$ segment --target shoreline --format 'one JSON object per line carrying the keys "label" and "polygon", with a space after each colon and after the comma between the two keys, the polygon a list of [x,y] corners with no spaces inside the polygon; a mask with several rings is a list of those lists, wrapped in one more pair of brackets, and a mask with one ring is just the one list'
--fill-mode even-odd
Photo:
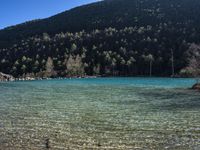
{"label": "shoreline", "polygon": [[[33,81],[50,80],[57,79],[61,80],[68,79],[75,79],[92,78],[120,78],[120,77],[124,78],[128,77],[126,78],[163,78],[180,79],[196,79],[193,77],[189,77],[173,76],[150,76],[152,77],[143,75],[133,76],[119,76],[99,75],[95,75],[89,76],[91,75],[78,76],[74,76],[58,77],[60,76],[56,77],[22,77],[16,78],[11,75],[5,74],[1,72],[0,73],[0,82],[7,82],[24,81]],[[194,86],[196,84],[195,82]]]}
{"label": "shoreline", "polygon": [[32,78],[34,77],[18,78],[14,78],[6,80],[0,80],[0,82],[8,82],[23,81],[34,81],[51,80],[56,79],[60,80],[71,79],[80,79],[95,78],[164,78],[179,79],[196,79],[192,77],[172,77],[168,76],[170,77],[164,76],[151,76],[153,77],[145,76],[103,76],[99,75],[97,76],[79,76],[63,77],[40,77]]}
{"label": "shoreline", "polygon": [[91,78],[98,78],[103,76],[73,76],[71,77],[57,77],[53,78],[49,77],[38,77],[34,78],[32,77],[18,78],[14,78],[10,79],[0,80],[0,82],[9,82],[24,81],[35,81],[50,80],[57,79],[61,80],[70,79],[76,79]]}

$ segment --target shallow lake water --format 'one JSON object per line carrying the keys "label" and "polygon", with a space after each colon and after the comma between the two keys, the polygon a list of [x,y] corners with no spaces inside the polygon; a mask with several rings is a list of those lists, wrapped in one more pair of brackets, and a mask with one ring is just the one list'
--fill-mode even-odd
{"label": "shallow lake water", "polygon": [[49,149],[55,150],[76,149],[111,149],[116,150],[120,149],[147,150],[200,150],[200,92],[194,91],[187,89],[195,83],[194,79],[147,78],[97,78],[95,79],[68,79],[64,80],[34,81],[0,83],[0,150],[36,150]]}

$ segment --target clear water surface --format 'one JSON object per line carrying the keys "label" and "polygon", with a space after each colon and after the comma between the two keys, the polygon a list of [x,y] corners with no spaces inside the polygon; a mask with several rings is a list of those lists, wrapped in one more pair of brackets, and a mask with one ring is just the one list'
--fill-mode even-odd
{"label": "clear water surface", "polygon": [[116,150],[120,149],[147,150],[161,150],[165,149],[174,150],[200,150],[200,92],[194,91],[187,89],[195,83],[194,79],[149,78],[98,78],[96,79],[72,79],[44,81],[32,81],[18,82],[0,83],[0,150],[40,150],[49,148],[53,150],[78,149],[111,149]]}

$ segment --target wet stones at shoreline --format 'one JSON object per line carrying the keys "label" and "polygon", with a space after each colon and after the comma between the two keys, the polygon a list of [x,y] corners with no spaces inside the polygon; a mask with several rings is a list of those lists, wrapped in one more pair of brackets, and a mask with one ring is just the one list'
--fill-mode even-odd
{"label": "wet stones at shoreline", "polygon": [[[25,77],[15,78],[11,75],[7,75],[2,73],[1,72],[0,77],[0,82],[16,81],[31,81],[42,80],[46,80],[59,79],[57,80],[70,79],[85,78],[96,78],[101,76],[77,76],[61,77],[52,78],[42,77]],[[1,76],[1,75],[2,74],[7,76],[6,77],[6,78]]]}
{"label": "wet stones at shoreline", "polygon": [[3,81],[14,81],[16,79],[11,75],[10,75],[0,72],[0,82]]}

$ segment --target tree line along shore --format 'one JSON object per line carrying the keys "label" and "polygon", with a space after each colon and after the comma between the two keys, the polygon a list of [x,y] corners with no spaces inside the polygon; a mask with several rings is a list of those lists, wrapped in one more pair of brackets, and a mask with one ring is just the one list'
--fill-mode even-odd
{"label": "tree line along shore", "polygon": [[135,76],[194,77],[200,77],[200,40],[199,36],[200,30],[200,23],[199,19],[200,13],[199,9],[200,1],[196,0],[175,0],[167,2],[160,0],[105,0],[73,9],[45,19],[35,20],[0,30],[0,72],[12,75],[15,78],[23,79],[28,78],[56,78],[94,76]]}

